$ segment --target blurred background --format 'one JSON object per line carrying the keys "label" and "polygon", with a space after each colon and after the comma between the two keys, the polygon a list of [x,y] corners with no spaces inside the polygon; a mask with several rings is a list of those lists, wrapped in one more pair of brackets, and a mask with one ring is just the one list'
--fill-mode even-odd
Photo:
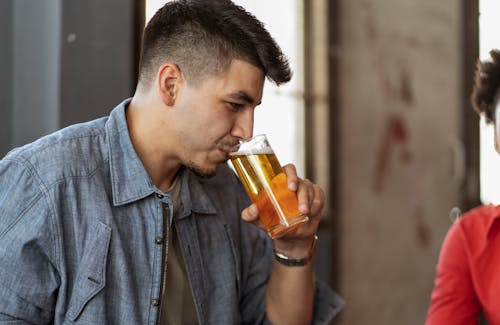
{"label": "blurred background", "polygon": [[[493,150],[493,132],[473,112],[469,100],[476,60],[487,58],[490,48],[500,47],[500,3],[495,0],[237,0],[240,4],[262,20],[288,56],[295,74],[291,83],[278,87],[266,84],[263,103],[257,110],[255,133],[267,133],[282,164],[294,162],[301,174],[322,185],[327,195],[325,217],[320,230],[320,244],[315,263],[318,275],[345,298],[347,305],[333,324],[423,324],[430,298],[440,246],[449,226],[462,212],[480,204],[499,203],[499,161]],[[165,1],[153,0],[0,0],[0,157],[13,148],[68,125],[106,115],[123,99],[134,94],[141,34],[145,23]]]}

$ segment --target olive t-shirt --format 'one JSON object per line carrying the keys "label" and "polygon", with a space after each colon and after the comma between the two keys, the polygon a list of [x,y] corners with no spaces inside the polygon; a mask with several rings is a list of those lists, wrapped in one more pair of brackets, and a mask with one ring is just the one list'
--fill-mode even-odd
{"label": "olive t-shirt", "polygon": [[[194,324],[198,324],[197,316],[190,285],[187,275],[179,241],[175,227],[175,222],[171,221],[168,226],[168,239],[166,265],[166,285],[161,299],[160,320],[159,324],[163,325]],[[173,201],[173,219],[177,218],[180,204],[179,196],[180,190],[180,183],[177,176],[173,184],[167,192]],[[164,213],[168,213],[168,209],[164,209]],[[165,219],[169,221],[168,214]]]}

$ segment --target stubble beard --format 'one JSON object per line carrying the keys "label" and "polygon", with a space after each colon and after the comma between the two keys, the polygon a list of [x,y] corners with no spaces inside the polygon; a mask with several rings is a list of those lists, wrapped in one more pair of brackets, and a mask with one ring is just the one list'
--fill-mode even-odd
{"label": "stubble beard", "polygon": [[[192,160],[188,159],[184,165],[190,170],[198,176],[204,178],[209,178],[215,176],[217,169],[217,166],[226,162],[227,160],[222,161],[216,165],[216,167],[212,168],[204,168]],[[239,139],[231,137],[229,138],[225,138],[218,142],[216,146],[219,150],[225,151],[235,147],[239,144]]]}
{"label": "stubble beard", "polygon": [[204,178],[208,178],[213,177],[216,173],[216,167],[212,169],[204,168],[200,166],[193,161],[191,160],[190,160],[185,163],[185,166],[195,174],[200,177]]}

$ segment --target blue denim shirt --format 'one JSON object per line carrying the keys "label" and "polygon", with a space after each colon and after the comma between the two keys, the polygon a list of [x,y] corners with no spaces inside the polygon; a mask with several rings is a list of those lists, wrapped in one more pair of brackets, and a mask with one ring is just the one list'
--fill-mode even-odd
{"label": "blue denim shirt", "polygon": [[[163,264],[163,206],[172,204],[170,198],[155,187],[134,150],[130,140],[125,115],[128,99],[114,109],[110,116],[63,129],[23,147],[15,149],[0,161],[0,323],[67,324],[155,324],[159,313]],[[200,324],[252,324],[267,323],[265,312],[265,289],[273,261],[272,244],[266,233],[240,219],[240,211],[250,203],[235,174],[223,164],[213,178],[202,180],[186,169],[181,171],[181,206],[179,217],[169,222],[175,222]],[[340,309],[342,302],[328,287],[317,284],[314,323],[327,323]]]}

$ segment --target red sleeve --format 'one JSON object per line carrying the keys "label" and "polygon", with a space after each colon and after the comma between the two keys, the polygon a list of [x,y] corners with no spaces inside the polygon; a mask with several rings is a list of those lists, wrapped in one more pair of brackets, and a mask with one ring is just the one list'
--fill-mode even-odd
{"label": "red sleeve", "polygon": [[463,325],[477,325],[480,314],[481,307],[475,292],[471,274],[468,248],[461,222],[463,220],[458,220],[450,229],[443,243],[437,267],[437,272],[431,297],[431,301],[425,325],[440,325],[444,324]]}

